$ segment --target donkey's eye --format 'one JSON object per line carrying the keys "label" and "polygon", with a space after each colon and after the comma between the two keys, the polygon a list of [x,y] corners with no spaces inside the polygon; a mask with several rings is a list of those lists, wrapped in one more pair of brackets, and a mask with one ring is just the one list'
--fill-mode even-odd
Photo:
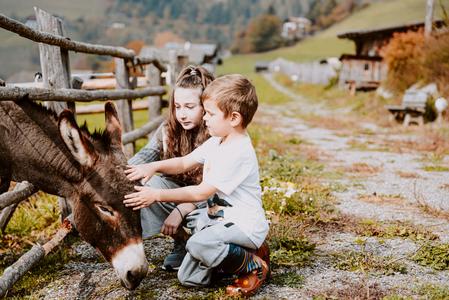
{"label": "donkey's eye", "polygon": [[97,207],[100,212],[107,215],[111,217],[115,215],[114,214],[113,211],[106,207],[98,205]]}

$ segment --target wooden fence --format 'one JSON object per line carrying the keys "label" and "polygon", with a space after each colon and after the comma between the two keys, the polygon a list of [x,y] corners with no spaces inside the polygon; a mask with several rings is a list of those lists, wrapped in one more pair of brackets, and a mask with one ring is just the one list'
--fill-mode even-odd
{"label": "wooden fence", "polygon": [[270,62],[268,67],[271,72],[279,72],[284,74],[290,77],[290,79],[296,82],[316,84],[328,84],[330,80],[338,75],[336,70],[332,66],[328,64],[324,64],[317,61],[305,63],[298,63],[286,60],[282,58],[279,58],[271,62]]}
{"label": "wooden fence", "polygon": [[[45,101],[46,105],[58,113],[67,108],[76,113],[75,102],[81,102],[115,100],[124,134],[122,138],[128,157],[134,153],[133,143],[138,139],[146,136],[156,129],[164,120],[161,114],[161,109],[165,104],[161,96],[166,94],[166,90],[162,85],[162,73],[167,71],[166,66],[155,57],[140,57],[132,50],[126,48],[92,44],[74,41],[64,36],[63,24],[61,20],[36,7],[34,9],[38,27],[37,31],[0,13],[0,27],[33,41],[39,43],[40,60],[43,77],[43,82],[38,85],[32,84],[12,85],[7,83],[0,85],[0,101],[17,100],[27,95],[30,100]],[[103,84],[104,89],[97,89],[99,85],[83,90],[83,82],[80,78],[71,76],[69,57],[69,51],[100,55],[106,55],[114,58],[115,67],[114,78],[107,83]],[[28,182],[16,183],[14,190],[0,195],[0,230],[4,230],[15,209],[19,203],[35,193],[37,189]],[[140,128],[134,129],[132,113],[132,99],[144,98],[148,99],[149,122]],[[20,272],[4,273],[0,280],[0,296],[4,295],[9,287],[18,279],[19,274],[27,271],[33,264],[29,264],[24,271],[21,266]],[[63,220],[71,213],[65,199],[59,200],[61,211],[61,216]],[[131,78],[130,74],[131,68],[145,68],[145,78]],[[48,248],[44,251],[38,249],[39,253],[48,253]]]}

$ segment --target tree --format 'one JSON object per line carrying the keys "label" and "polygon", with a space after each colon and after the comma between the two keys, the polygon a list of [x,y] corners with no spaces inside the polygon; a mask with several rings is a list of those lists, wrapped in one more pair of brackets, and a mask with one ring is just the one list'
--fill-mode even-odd
{"label": "tree", "polygon": [[261,15],[250,22],[247,29],[245,39],[246,37],[250,52],[261,52],[266,51],[277,48],[282,45],[281,30],[282,22],[277,16],[271,15]]}

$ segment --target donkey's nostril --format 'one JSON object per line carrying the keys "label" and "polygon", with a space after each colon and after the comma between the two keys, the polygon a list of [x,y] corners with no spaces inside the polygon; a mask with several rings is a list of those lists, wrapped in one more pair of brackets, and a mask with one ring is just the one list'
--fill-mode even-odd
{"label": "donkey's nostril", "polygon": [[133,289],[137,287],[145,275],[144,273],[137,270],[131,270],[127,272],[126,278],[129,283],[130,283],[131,287],[131,289]]}

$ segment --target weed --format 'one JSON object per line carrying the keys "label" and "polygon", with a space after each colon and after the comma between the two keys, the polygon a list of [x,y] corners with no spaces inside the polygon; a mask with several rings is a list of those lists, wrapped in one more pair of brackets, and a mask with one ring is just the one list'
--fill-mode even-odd
{"label": "weed", "polygon": [[374,273],[385,275],[392,275],[398,273],[405,274],[407,271],[405,265],[401,264],[396,260],[393,260],[392,257],[383,257],[377,256],[372,253],[368,252],[365,247],[365,243],[359,243],[362,247],[361,251],[350,251],[342,253],[334,253],[335,267],[341,270],[349,271],[353,272],[358,271],[365,273],[369,272]]}
{"label": "weed", "polygon": [[411,258],[419,264],[424,266],[428,266],[436,270],[449,270],[449,244],[445,243],[433,242],[427,242],[422,244],[418,250]]}
{"label": "weed", "polygon": [[432,284],[425,284],[419,286],[415,289],[416,293],[424,299],[441,300],[449,299],[449,286],[439,286]]}
{"label": "weed", "polygon": [[285,272],[287,273],[283,273],[277,274],[272,276],[270,280],[271,283],[280,286],[285,286],[293,288],[297,288],[301,286],[302,285],[304,281],[304,276],[300,275],[295,272]]}
{"label": "weed", "polygon": [[397,221],[389,223],[382,223],[378,221],[367,219],[359,221],[357,226],[354,226],[354,231],[358,234],[364,236],[372,236],[382,238],[393,238],[397,237],[406,238],[417,241],[418,240],[435,240],[439,237],[423,227],[417,226],[409,222]]}
{"label": "weed", "polygon": [[298,217],[292,217],[286,216],[276,222],[272,222],[269,237],[269,243],[271,251],[271,259],[274,264],[280,266],[303,266],[309,262],[315,248],[314,244],[310,242],[305,234],[306,224],[300,221]]}

